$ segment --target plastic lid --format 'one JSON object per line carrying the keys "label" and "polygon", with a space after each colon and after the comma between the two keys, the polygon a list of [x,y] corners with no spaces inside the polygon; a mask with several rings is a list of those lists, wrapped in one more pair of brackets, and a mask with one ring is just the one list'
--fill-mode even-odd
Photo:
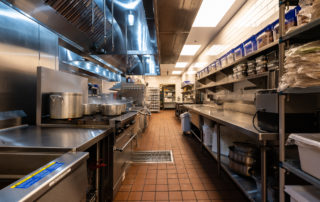
{"label": "plastic lid", "polygon": [[320,201],[320,190],[311,185],[307,185],[303,186],[299,185],[286,185],[285,188],[285,192],[289,194],[291,197],[292,198],[296,200],[294,201]]}
{"label": "plastic lid", "polygon": [[307,145],[313,146],[319,148],[320,148],[320,133],[300,133],[296,134],[291,134],[288,139],[288,141],[293,140],[297,143],[303,143]]}

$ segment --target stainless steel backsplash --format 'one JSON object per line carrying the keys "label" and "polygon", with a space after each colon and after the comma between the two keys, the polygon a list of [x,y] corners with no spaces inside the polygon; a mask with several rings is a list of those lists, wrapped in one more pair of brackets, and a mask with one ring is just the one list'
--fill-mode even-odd
{"label": "stainless steel backsplash", "polygon": [[36,87],[37,81],[36,76],[37,70],[37,66],[44,66],[51,69],[58,69],[58,38],[55,34],[33,21],[29,19],[15,10],[0,2],[0,85],[0,112],[15,110],[21,110],[25,111],[28,117],[26,121],[30,124],[34,124],[36,115]]}

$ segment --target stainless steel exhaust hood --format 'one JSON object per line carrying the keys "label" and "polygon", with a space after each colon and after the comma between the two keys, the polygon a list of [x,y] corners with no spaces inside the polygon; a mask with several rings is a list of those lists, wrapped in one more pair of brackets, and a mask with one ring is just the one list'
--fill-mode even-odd
{"label": "stainless steel exhaust hood", "polygon": [[[93,57],[102,59],[108,64],[110,64],[127,74],[143,74],[150,73],[159,74],[158,50],[154,22],[154,17],[149,13],[153,14],[153,5],[150,6],[150,0],[48,0],[0,0],[39,22],[43,25],[59,34],[60,38],[83,53],[81,56]],[[147,60],[142,58],[151,58]]]}

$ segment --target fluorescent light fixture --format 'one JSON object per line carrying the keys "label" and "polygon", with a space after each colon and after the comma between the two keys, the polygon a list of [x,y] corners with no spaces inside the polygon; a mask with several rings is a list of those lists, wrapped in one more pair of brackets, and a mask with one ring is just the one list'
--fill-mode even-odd
{"label": "fluorescent light fixture", "polygon": [[172,74],[175,75],[179,75],[183,72],[181,71],[172,71]]}
{"label": "fluorescent light fixture", "polygon": [[201,5],[194,22],[192,27],[216,27],[227,12],[231,7],[235,1],[236,0],[203,0]]}
{"label": "fluorescent light fixture", "polygon": [[129,13],[128,16],[128,22],[129,26],[133,26],[134,24],[134,15],[131,13]]}
{"label": "fluorescent light fixture", "polygon": [[198,63],[193,64],[192,67],[201,68],[206,66],[206,63],[200,62],[196,62]]}
{"label": "fluorescent light fixture", "polygon": [[99,67],[96,67],[95,70],[98,74],[100,71]]}
{"label": "fluorescent light fixture", "polygon": [[180,54],[181,55],[191,56],[195,55],[201,46],[202,45],[184,45],[184,46]]}
{"label": "fluorescent light fixture", "polygon": [[196,71],[188,71],[187,73],[188,75],[192,75],[196,74]]}
{"label": "fluorescent light fixture", "polygon": [[226,50],[227,46],[225,45],[214,45],[207,51],[206,55],[215,56],[219,55],[221,53],[225,50]]}
{"label": "fluorescent light fixture", "polygon": [[175,66],[177,68],[184,68],[189,64],[186,62],[177,62]]}

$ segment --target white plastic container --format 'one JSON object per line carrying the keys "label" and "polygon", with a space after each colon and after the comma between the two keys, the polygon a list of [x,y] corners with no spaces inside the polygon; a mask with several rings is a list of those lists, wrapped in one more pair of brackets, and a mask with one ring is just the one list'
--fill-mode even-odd
{"label": "white plastic container", "polygon": [[190,130],[190,114],[187,112],[184,113],[180,115],[181,121],[182,131],[185,132],[189,132]]}
{"label": "white plastic container", "polygon": [[320,156],[320,133],[306,133],[304,134],[291,134],[288,139],[288,141],[294,142],[298,147],[301,166],[302,170],[310,174],[311,175],[320,179],[320,160],[319,162]]}
{"label": "white plastic container", "polygon": [[203,143],[208,146],[212,146],[212,145],[213,129],[207,125],[206,124],[202,126],[203,132]]}
{"label": "white plastic container", "polygon": [[290,201],[293,202],[313,202],[320,201],[320,190],[311,185],[303,185],[305,186],[297,185],[286,185],[285,188],[285,192],[290,195]]}

